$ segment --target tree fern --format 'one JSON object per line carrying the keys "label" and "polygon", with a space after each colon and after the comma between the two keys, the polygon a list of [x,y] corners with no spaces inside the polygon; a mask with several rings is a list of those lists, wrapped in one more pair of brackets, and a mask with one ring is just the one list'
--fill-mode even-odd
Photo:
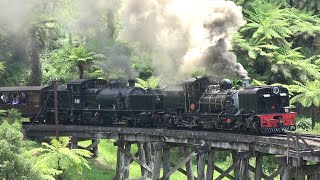
{"label": "tree fern", "polygon": [[62,141],[52,140],[50,144],[43,142],[42,145],[44,147],[32,149],[31,152],[36,157],[36,161],[35,166],[39,168],[44,174],[50,176],[54,176],[64,174],[71,171],[77,173],[82,174],[83,167],[90,169],[88,162],[85,158],[89,157],[92,155],[89,151],[81,149],[71,149],[71,150],[67,147],[68,141]]}
{"label": "tree fern", "polygon": [[308,12],[298,11],[297,9],[286,6],[284,6],[285,0],[265,1],[246,1],[244,9],[245,18],[248,23],[240,29],[240,33],[234,36],[234,40],[235,46],[234,50],[240,59],[240,61],[254,78],[259,79],[266,80],[270,83],[277,82],[290,83],[294,80],[304,81],[316,79],[320,77],[319,66],[314,64],[314,59],[312,59],[317,53],[317,44],[311,42],[317,42],[319,32],[319,15]]}
{"label": "tree fern", "polygon": [[144,89],[153,89],[157,87],[158,87],[160,80],[158,77],[152,76],[151,77],[146,80],[145,80],[138,78],[137,77],[137,81],[136,86],[139,87],[143,88]]}
{"label": "tree fern", "polygon": [[81,79],[83,79],[85,69],[91,67],[93,64],[94,60],[99,59],[97,58],[101,58],[105,57],[101,54],[97,54],[94,52],[90,52],[86,49],[84,45],[80,45],[82,46],[70,48],[69,52],[70,54],[68,58],[70,62],[71,62],[78,67],[79,77]]}
{"label": "tree fern", "polygon": [[311,81],[307,82],[304,84],[301,83],[296,81],[294,85],[288,85],[290,92],[294,93],[294,96],[292,97],[290,102],[293,104],[294,103],[301,103],[301,105],[305,107],[309,107],[313,105],[317,107],[319,107],[320,105],[320,90],[319,92],[320,86],[320,81],[318,80],[314,80],[316,81]]}

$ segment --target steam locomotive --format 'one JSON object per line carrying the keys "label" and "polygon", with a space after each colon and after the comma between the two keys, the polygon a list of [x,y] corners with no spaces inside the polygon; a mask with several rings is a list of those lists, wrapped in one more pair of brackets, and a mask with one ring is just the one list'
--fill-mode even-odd
{"label": "steam locomotive", "polygon": [[[240,89],[233,88],[230,80],[224,79],[218,82],[207,77],[199,77],[190,79],[180,84],[174,85],[170,85],[161,89],[152,89],[146,90],[139,87],[135,87],[135,81],[129,80],[128,84],[124,88],[119,80],[108,81],[100,79],[82,80],[75,80],[71,81],[65,86],[59,86],[57,90],[58,98],[58,115],[60,124],[115,126],[144,127],[197,129],[214,130],[227,130],[266,134],[267,133],[278,133],[284,130],[294,131],[296,128],[296,112],[290,112],[288,90],[280,86],[247,86],[249,83],[247,78],[243,80],[244,87]],[[23,116],[40,123],[54,124],[55,111],[54,104],[54,91],[52,87],[46,86],[26,86],[22,87],[1,87],[0,92],[1,96],[0,109],[6,109],[15,108],[20,110]],[[10,98],[20,100],[20,103],[11,103]]]}

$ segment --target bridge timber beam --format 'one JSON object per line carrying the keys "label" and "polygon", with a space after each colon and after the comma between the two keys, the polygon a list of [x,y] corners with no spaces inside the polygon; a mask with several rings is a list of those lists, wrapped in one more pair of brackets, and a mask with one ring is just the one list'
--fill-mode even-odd
{"label": "bridge timber beam", "polygon": [[[71,147],[77,147],[77,143],[78,139],[88,139],[92,140],[92,144],[86,148],[92,149],[97,146],[99,139],[115,139],[117,148],[117,166],[115,179],[123,180],[129,178],[130,163],[133,161],[137,162],[141,167],[141,179],[145,179],[150,178],[154,180],[163,179],[169,179],[172,174],[177,171],[181,172],[186,175],[186,179],[191,180],[202,180],[220,179],[225,177],[229,179],[272,179],[279,176],[283,179],[306,179],[304,178],[315,179],[320,177],[320,142],[319,138],[314,141],[306,140],[301,140],[293,135],[289,138],[285,136],[265,136],[218,132],[196,131],[165,129],[135,128],[120,127],[68,126],[59,126],[61,136],[72,136]],[[50,125],[38,125],[28,126],[23,128],[28,129],[26,135],[32,137],[55,136],[55,127]],[[233,162],[229,168],[223,170],[215,165],[214,158],[214,153],[221,150],[227,150],[232,152]],[[268,176],[262,171],[263,155],[276,155],[279,168]],[[178,163],[171,162],[170,157],[170,148],[177,147],[184,150],[185,154],[185,158]],[[131,153],[131,144],[137,144],[138,151],[135,155]],[[196,160],[197,167],[196,169],[197,173],[193,172],[192,165],[192,161]],[[249,159],[255,159],[255,165],[250,164]],[[319,163],[314,165],[306,165],[306,162]],[[160,173],[162,168],[163,174]]]}

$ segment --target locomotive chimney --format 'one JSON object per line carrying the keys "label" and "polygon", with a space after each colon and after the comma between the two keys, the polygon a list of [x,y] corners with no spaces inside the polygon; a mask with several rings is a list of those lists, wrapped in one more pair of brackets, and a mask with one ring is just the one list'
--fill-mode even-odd
{"label": "locomotive chimney", "polygon": [[243,88],[244,88],[248,87],[250,83],[250,79],[252,78],[249,77],[244,78],[242,80]]}
{"label": "locomotive chimney", "polygon": [[129,87],[135,87],[135,80],[133,79],[129,79],[129,81],[128,79]]}
{"label": "locomotive chimney", "polygon": [[112,80],[110,83],[110,87],[111,89],[116,88],[120,88],[121,84],[119,80]]}

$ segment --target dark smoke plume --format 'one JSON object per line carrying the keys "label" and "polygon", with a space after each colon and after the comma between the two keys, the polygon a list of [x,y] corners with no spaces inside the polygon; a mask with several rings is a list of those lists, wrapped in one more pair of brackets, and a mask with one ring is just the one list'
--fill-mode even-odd
{"label": "dark smoke plume", "polygon": [[122,4],[122,19],[124,23],[124,28],[120,33],[120,39],[131,42],[139,43],[140,51],[148,51],[152,52],[153,60],[153,66],[158,74],[167,78],[174,77],[179,79],[183,79],[190,76],[193,70],[197,68],[205,69],[207,74],[222,77],[239,76],[244,77],[248,75],[241,64],[237,63],[235,55],[228,50],[231,48],[230,36],[238,30],[245,22],[242,15],[241,8],[230,1],[216,0],[150,0],[146,1],[134,0],[124,0]]}
{"label": "dark smoke plume", "polygon": [[[28,24],[36,21],[43,14],[49,11],[53,20],[63,25],[66,29],[66,31],[78,33],[96,32],[97,25],[102,23],[101,18],[109,15],[106,14],[120,15],[122,29],[119,34],[119,39],[135,44],[138,49],[141,53],[150,52],[153,60],[152,65],[158,75],[163,76],[165,80],[174,77],[177,79],[184,79],[190,76],[193,71],[199,68],[204,69],[208,75],[214,75],[222,77],[231,76],[246,76],[247,73],[240,64],[236,62],[236,56],[230,51],[231,47],[230,36],[241,27],[245,23],[241,12],[241,8],[230,1],[218,0],[149,0],[145,1],[141,0],[97,0],[94,2],[86,0],[66,0],[62,2],[71,4],[72,11],[61,10],[64,8],[56,5],[61,1],[43,0],[0,0],[0,24],[2,29],[6,29],[8,33],[15,37],[20,37],[29,31]],[[112,61],[115,66],[125,66],[124,70],[128,72],[133,72],[130,68],[130,54],[121,47],[116,46],[108,49],[106,53],[108,59]],[[20,49],[27,49],[29,42]],[[110,26],[109,22],[106,26]],[[123,52],[126,54],[118,54]],[[115,30],[111,28],[112,32]]]}

